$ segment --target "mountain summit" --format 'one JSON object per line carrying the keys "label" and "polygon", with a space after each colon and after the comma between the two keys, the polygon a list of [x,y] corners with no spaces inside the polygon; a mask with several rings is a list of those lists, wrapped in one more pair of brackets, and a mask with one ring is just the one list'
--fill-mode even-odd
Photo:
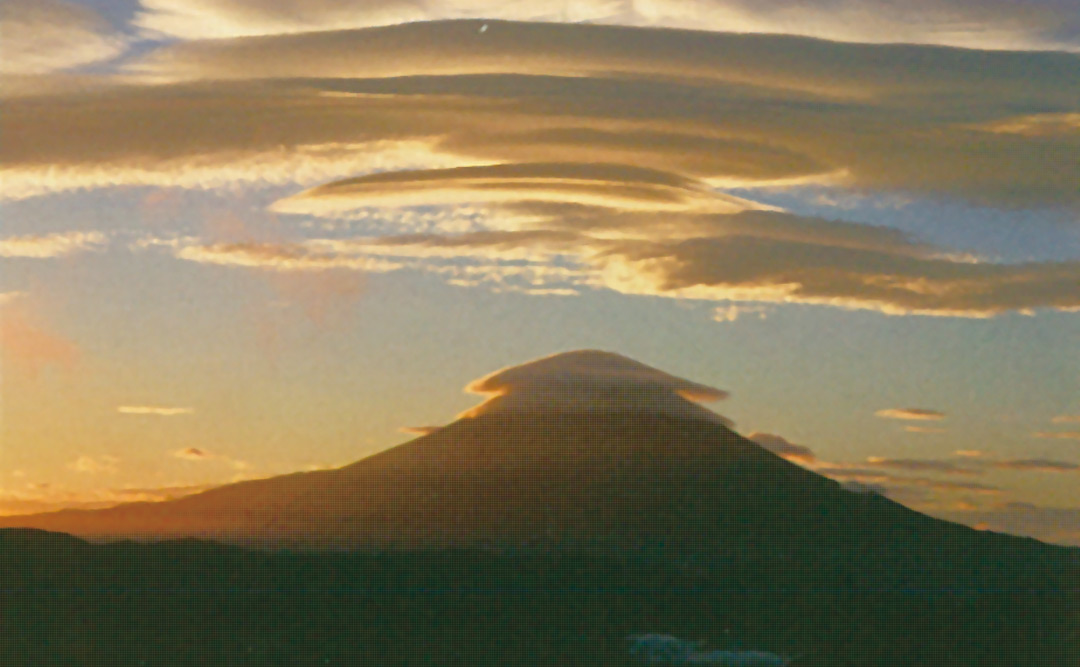
{"label": "mountain summit", "polygon": [[33,527],[97,539],[202,537],[240,544],[311,549],[404,548],[553,545],[627,546],[656,545],[683,551],[772,550],[803,551],[838,545],[873,551],[909,548],[913,544],[932,549],[959,547],[977,531],[926,517],[877,495],[848,493],[836,482],[799,467],[732,431],[726,420],[697,403],[726,397],[724,391],[685,380],[614,353],[576,350],[495,372],[467,386],[489,399],[441,429],[338,469],[294,474],[233,484],[169,502],[127,504],[108,509],[0,518],[0,527]]}

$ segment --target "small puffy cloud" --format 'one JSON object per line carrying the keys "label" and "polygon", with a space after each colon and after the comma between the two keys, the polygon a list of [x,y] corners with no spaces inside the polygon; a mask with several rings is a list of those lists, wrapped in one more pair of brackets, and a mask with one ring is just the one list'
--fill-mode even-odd
{"label": "small puffy cloud", "polygon": [[110,474],[118,472],[117,465],[120,461],[116,457],[108,456],[94,457],[87,455],[82,455],[74,461],[69,464],[69,468],[77,472],[88,474]]}
{"label": "small puffy cloud", "polygon": [[775,434],[754,431],[746,437],[757,443],[767,450],[786,459],[801,462],[813,462],[817,458],[810,448],[792,443],[783,437]]}
{"label": "small puffy cloud", "polygon": [[909,420],[943,420],[946,416],[943,412],[935,410],[919,408],[890,408],[876,411],[875,416],[888,419]]}
{"label": "small puffy cloud", "polygon": [[248,468],[249,464],[245,461],[230,458],[230,457],[210,452],[204,449],[195,447],[187,447],[171,452],[173,457],[192,462],[202,462],[215,461],[227,464],[237,470],[243,470]]}
{"label": "small puffy cloud", "polygon": [[121,414],[135,415],[170,416],[188,415],[194,413],[194,409],[189,407],[162,406],[140,405],[123,405],[117,407],[116,411]]}
{"label": "small puffy cloud", "polygon": [[596,411],[652,410],[680,418],[692,418],[727,423],[725,419],[698,404],[727,398],[727,392],[677,377],[615,353],[595,350],[579,350],[554,355],[497,371],[469,384],[466,389],[470,393],[490,396],[484,403],[460,415],[466,419],[495,413],[551,409]]}
{"label": "small puffy cloud", "polygon": [[1080,440],[1080,431],[1040,431],[1032,434],[1032,437],[1044,439],[1059,439]]}
{"label": "small puffy cloud", "polygon": [[1071,423],[1080,423],[1080,415],[1070,414],[1072,415],[1059,415],[1054,417],[1051,422],[1056,424]]}
{"label": "small puffy cloud", "polygon": [[994,468],[1010,470],[1055,473],[1071,473],[1080,471],[1080,464],[1046,459],[1014,459],[997,461],[992,464]]}
{"label": "small puffy cloud", "polygon": [[205,450],[193,447],[189,447],[174,451],[173,456],[186,460],[193,461],[202,461],[215,458],[216,457]]}
{"label": "small puffy cloud", "polygon": [[89,251],[101,250],[106,242],[105,236],[99,232],[76,232],[78,231],[37,236],[24,236],[0,238],[0,257],[39,258],[52,258],[68,256]]}
{"label": "small puffy cloud", "polygon": [[4,0],[0,5],[0,32],[3,36],[3,57],[0,61],[0,75],[31,75],[47,73],[111,59],[121,54],[126,48],[126,40],[114,32],[106,21],[92,10],[82,5],[61,0]]}

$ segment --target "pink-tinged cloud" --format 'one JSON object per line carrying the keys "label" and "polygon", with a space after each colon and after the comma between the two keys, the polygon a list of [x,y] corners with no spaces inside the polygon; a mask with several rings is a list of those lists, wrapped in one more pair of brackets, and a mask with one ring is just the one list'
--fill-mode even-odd
{"label": "pink-tinged cloud", "polygon": [[1072,423],[1076,423],[1080,424],[1080,415],[1058,415],[1053,418],[1050,422],[1057,424]]}
{"label": "pink-tinged cloud", "polygon": [[775,434],[760,432],[752,432],[746,437],[769,451],[788,460],[810,463],[816,460],[816,456],[810,448],[792,443],[783,437]]}
{"label": "pink-tinged cloud", "polygon": [[960,457],[969,458],[983,458],[989,456],[988,453],[981,450],[956,450],[953,454]]}
{"label": "pink-tinged cloud", "polygon": [[20,302],[4,305],[0,312],[0,352],[5,360],[25,371],[32,377],[36,377],[40,371],[48,367],[54,367],[68,371],[73,370],[81,359],[80,347],[73,341],[48,329],[37,321]]}
{"label": "pink-tinged cloud", "polygon": [[909,420],[930,420],[935,421],[945,419],[946,415],[942,412],[937,410],[918,408],[891,408],[875,411],[875,416],[888,419]]}

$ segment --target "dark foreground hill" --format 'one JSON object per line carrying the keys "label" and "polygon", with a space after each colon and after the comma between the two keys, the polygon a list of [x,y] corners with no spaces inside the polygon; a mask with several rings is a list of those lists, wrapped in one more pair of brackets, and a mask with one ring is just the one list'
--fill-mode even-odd
{"label": "dark foreground hill", "polygon": [[708,554],[676,553],[658,546],[632,550],[558,547],[477,550],[319,552],[257,551],[194,540],[96,545],[53,533],[4,529],[0,534],[0,665],[220,666],[265,665],[628,665],[624,636],[645,632],[664,632],[725,648],[734,636],[746,647],[805,657],[793,664],[844,667],[1043,667],[1080,665],[1080,564],[1076,552],[1008,541],[939,557],[918,548],[898,553],[859,550],[806,553],[744,549]]}

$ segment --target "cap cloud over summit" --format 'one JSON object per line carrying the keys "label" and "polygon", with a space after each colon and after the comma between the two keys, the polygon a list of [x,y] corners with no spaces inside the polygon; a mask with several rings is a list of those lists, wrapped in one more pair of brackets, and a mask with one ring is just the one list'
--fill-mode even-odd
{"label": "cap cloud over summit", "polygon": [[615,353],[595,350],[579,350],[557,354],[503,369],[472,382],[466,388],[467,392],[489,396],[485,402],[461,414],[462,418],[472,418],[495,413],[548,409],[584,410],[589,411],[653,410],[677,417],[699,419],[731,425],[729,420],[698,404],[727,398],[728,393],[719,389],[680,378]]}

